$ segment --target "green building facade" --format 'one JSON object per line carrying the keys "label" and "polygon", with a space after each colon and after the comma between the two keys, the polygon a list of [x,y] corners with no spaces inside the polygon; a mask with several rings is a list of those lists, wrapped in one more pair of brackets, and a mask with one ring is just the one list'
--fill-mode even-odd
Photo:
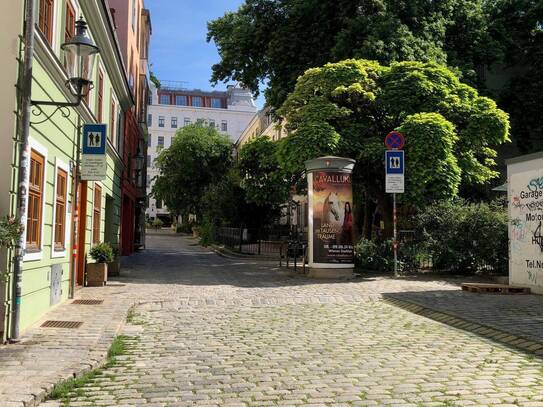
{"label": "green building facade", "polygon": [[[31,153],[28,221],[25,234],[27,245],[23,261],[20,325],[21,332],[40,320],[44,314],[73,295],[72,287],[84,284],[84,267],[89,249],[97,242],[108,241],[115,247],[119,241],[121,210],[121,186],[123,171],[122,153],[124,112],[134,105],[125,73],[109,10],[102,1],[46,0],[26,0],[35,2],[36,19],[32,87],[32,101],[70,102],[75,100],[66,85],[67,77],[61,44],[73,34],[76,17],[82,16],[88,25],[90,37],[101,50],[94,62],[93,80],[94,88],[79,106],[56,111],[54,106],[33,106],[29,138]],[[76,167],[81,126],[86,123],[106,123],[108,136],[107,149],[107,178],[101,181],[80,182],[78,205],[74,200]],[[16,215],[19,177],[18,162],[21,135],[18,126],[20,115],[20,93],[12,103],[14,108],[9,117],[13,138],[5,137],[1,149],[3,154],[9,150],[9,161],[0,163],[1,182],[9,187],[0,199],[2,214]],[[11,336],[13,269],[10,250],[2,249],[2,265],[4,278],[0,280],[0,336],[4,341]],[[21,78],[20,73],[24,46],[19,39],[16,51],[20,64],[10,59],[12,78],[3,78],[14,87]],[[22,19],[25,5],[23,1],[16,7],[10,6],[11,18],[20,19],[10,28],[22,37]],[[79,239],[74,236],[77,230],[81,231]],[[74,250],[79,258],[72,261]]]}

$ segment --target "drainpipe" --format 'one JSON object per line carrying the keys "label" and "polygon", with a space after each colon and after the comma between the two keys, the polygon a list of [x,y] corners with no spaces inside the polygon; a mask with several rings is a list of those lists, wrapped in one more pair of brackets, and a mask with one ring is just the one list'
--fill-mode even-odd
{"label": "drainpipe", "polygon": [[[16,214],[21,223],[23,232],[26,228],[29,176],[30,152],[29,140],[31,105],[32,68],[34,49],[34,29],[35,23],[34,0],[27,0],[25,9],[24,42],[25,45],[24,52],[22,76],[19,81],[19,89],[21,89],[21,123],[20,134],[18,186],[17,197],[17,209]],[[12,317],[11,322],[11,334],[10,341],[15,342],[19,341],[20,331],[20,314],[22,291],[22,265],[23,257],[26,246],[26,238],[24,232],[16,243],[13,261]]]}
{"label": "drainpipe", "polygon": [[80,179],[80,148],[82,124],[80,115],[78,115],[76,149],[76,158],[75,167],[73,171],[73,176],[74,180],[73,187],[71,208],[72,206],[72,213],[71,244],[72,254],[71,252],[70,273],[71,279],[70,283],[69,298],[72,299],[75,297],[75,293],[77,274],[78,260],[80,253],[78,245],[79,239],[79,206],[77,205]]}

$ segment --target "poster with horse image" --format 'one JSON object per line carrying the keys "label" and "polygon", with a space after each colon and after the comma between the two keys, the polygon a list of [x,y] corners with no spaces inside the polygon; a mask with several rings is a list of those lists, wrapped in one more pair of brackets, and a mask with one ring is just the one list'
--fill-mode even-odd
{"label": "poster with horse image", "polygon": [[313,173],[313,263],[324,263],[351,264],[353,260],[353,251],[352,232],[353,224],[351,175],[343,172],[335,172],[322,171]]}

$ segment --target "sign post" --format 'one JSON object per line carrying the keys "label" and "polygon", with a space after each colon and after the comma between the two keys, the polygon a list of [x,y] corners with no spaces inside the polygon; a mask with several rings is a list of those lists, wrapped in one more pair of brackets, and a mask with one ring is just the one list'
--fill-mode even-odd
{"label": "sign post", "polygon": [[388,149],[385,153],[386,193],[392,193],[393,201],[393,243],[394,265],[394,275],[398,276],[398,250],[397,227],[396,193],[404,193],[405,154],[402,149],[405,143],[405,138],[401,133],[394,131],[388,134],[385,139],[385,144]]}
{"label": "sign post", "polygon": [[107,167],[106,150],[107,141],[106,124],[85,124],[83,127],[83,138],[81,162],[81,180],[86,181],[100,181],[106,178]]}

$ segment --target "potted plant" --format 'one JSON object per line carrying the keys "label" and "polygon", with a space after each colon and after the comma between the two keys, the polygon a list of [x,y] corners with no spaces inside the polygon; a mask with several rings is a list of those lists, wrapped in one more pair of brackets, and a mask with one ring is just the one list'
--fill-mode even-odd
{"label": "potted plant", "polygon": [[[6,216],[0,220],[0,246],[8,249],[12,248],[20,238],[22,234],[23,230],[22,226],[18,218],[9,216]],[[3,282],[8,282],[8,272],[0,270],[0,282],[5,281]]]}
{"label": "potted plant", "polygon": [[108,243],[100,243],[91,248],[89,255],[96,263],[87,263],[86,267],[87,275],[87,286],[104,286],[107,282],[107,269],[108,271],[107,263],[113,262],[113,251],[111,247]]}
{"label": "potted plant", "polygon": [[107,271],[108,277],[115,276],[119,276],[120,274],[120,255],[118,247],[114,247],[112,250],[113,255],[113,259],[112,261],[107,263]]}

